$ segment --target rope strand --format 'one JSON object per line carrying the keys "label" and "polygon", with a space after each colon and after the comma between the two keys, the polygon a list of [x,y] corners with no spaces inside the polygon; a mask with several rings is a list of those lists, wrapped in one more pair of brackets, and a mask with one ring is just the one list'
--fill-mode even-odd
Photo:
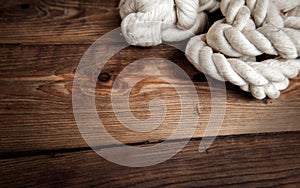
{"label": "rope strand", "polygon": [[219,2],[216,0],[153,0],[121,0],[119,5],[121,18],[123,19],[121,26],[123,35],[127,42],[132,45],[145,46],[152,46],[160,44],[164,41],[170,42],[181,41],[189,38],[204,31],[208,24],[208,20],[205,11],[211,12],[219,8]]}
{"label": "rope strand", "polygon": [[[197,69],[219,80],[228,81],[238,86],[245,91],[251,92],[255,98],[260,99],[267,97],[274,99],[279,97],[280,91],[286,89],[289,84],[289,79],[297,76],[300,69],[300,62],[299,58],[300,50],[300,34],[299,27],[300,17],[298,17],[298,7],[291,11],[291,16],[283,16],[281,12],[271,0],[247,0],[247,3],[243,0],[222,0],[220,6],[221,11],[225,18],[214,23],[207,33],[193,38],[189,42],[186,49],[186,56]],[[255,57],[263,54],[272,55],[277,57],[274,59],[269,59],[261,62],[243,61],[242,59],[249,56]]]}
{"label": "rope strand", "polygon": [[[190,62],[200,71],[211,76],[217,80],[228,81],[238,86],[243,90],[251,93],[255,98],[260,99],[267,97],[274,99],[280,97],[280,91],[286,89],[289,84],[289,79],[296,77],[300,70],[300,62],[299,58],[300,50],[300,0],[288,0],[288,2],[279,0],[161,0],[120,0],[120,14],[122,18],[122,32],[127,42],[133,45],[146,46],[152,46],[160,44],[164,41],[172,42],[184,40],[204,31],[208,24],[206,12],[212,12],[220,8],[224,18],[215,22],[205,34],[191,38],[186,49],[186,55]],[[275,58],[271,59],[267,59],[261,62],[256,62],[256,56],[266,55]]]}

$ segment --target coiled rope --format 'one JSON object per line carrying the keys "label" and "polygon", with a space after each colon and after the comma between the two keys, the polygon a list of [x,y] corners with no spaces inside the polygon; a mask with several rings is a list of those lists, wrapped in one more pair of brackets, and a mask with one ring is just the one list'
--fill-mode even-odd
{"label": "coiled rope", "polygon": [[[254,97],[261,100],[267,96],[273,99],[280,97],[280,91],[286,89],[289,84],[289,79],[297,76],[300,69],[300,62],[299,58],[300,50],[300,0],[291,0],[284,3],[278,0],[221,0],[220,2],[216,0],[195,0],[191,1],[177,0],[157,0],[153,1],[133,0],[122,0],[120,4],[121,15],[123,19],[122,26],[123,35],[130,44],[144,46],[158,45],[163,41],[174,41],[183,40],[190,37],[191,33],[196,33],[204,30],[207,23],[206,15],[203,11],[213,11],[219,8],[224,16],[224,18],[214,23],[209,29],[207,33],[192,38],[187,45],[186,51],[186,55],[190,62],[200,71],[218,80],[224,81],[228,81],[238,86],[244,91],[251,92]],[[264,54],[273,57],[260,62],[256,62],[256,57]]]}
{"label": "coiled rope", "polygon": [[208,23],[206,14],[204,11],[212,12],[219,8],[219,1],[203,0],[131,0],[121,0],[119,5],[121,18],[123,19],[121,26],[123,35],[129,44],[141,46],[152,46],[160,44],[164,41],[172,42],[185,40],[199,33],[204,31]]}

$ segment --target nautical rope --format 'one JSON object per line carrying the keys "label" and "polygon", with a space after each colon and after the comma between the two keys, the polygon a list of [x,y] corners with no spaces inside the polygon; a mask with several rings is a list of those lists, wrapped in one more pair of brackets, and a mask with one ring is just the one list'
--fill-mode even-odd
{"label": "nautical rope", "polygon": [[[209,29],[207,33],[192,38],[189,42],[186,49],[186,55],[190,62],[200,71],[218,80],[224,81],[228,81],[238,86],[245,91],[251,92],[254,97],[261,100],[267,96],[273,99],[279,97],[280,91],[286,89],[289,84],[289,79],[297,76],[300,69],[300,62],[299,58],[300,50],[300,0],[293,0],[283,3],[279,0],[223,0],[219,1],[215,0],[155,0],[151,1],[143,0],[121,0],[120,5],[120,12],[123,19],[122,26],[122,31],[125,38],[130,44],[144,46],[150,46],[159,44],[163,41],[179,41],[191,37],[191,34],[203,31],[207,25],[207,21],[205,12],[209,11],[211,12],[219,8],[224,16],[224,18],[214,23]],[[256,59],[259,55],[273,57],[257,63]]]}
{"label": "nautical rope", "polygon": [[[271,0],[241,0],[222,0],[220,6],[221,11],[225,18],[214,23],[207,33],[193,38],[189,42],[186,49],[186,54],[191,63],[199,70],[219,80],[228,81],[238,86],[245,91],[251,92],[254,97],[261,100],[267,96],[273,99],[278,98],[281,90],[287,89],[289,83],[289,79],[297,76],[300,69],[300,62],[299,58],[300,50],[300,27],[299,6],[290,11],[289,13],[283,14],[281,10]],[[270,55],[274,57],[260,62],[256,62],[256,57],[263,54]],[[299,0],[297,6],[300,5]]]}
{"label": "nautical rope", "polygon": [[121,26],[123,35],[129,44],[141,46],[152,46],[160,44],[164,41],[172,42],[184,40],[204,31],[208,23],[206,13],[203,11],[212,12],[219,8],[219,2],[216,0],[147,0],[121,0],[119,5],[121,18],[123,19]]}

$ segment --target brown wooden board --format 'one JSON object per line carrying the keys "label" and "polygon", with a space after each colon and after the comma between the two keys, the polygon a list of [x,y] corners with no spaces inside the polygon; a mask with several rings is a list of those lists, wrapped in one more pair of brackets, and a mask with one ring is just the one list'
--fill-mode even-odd
{"label": "brown wooden board", "polygon": [[[199,102],[190,112],[191,116],[199,116],[198,127],[187,147],[168,161],[154,166],[143,168],[134,168],[122,167],[107,161],[92,151],[80,134],[74,118],[72,103],[72,94],[74,74],[83,55],[93,42],[105,34],[120,26],[121,20],[118,14],[118,0],[67,0],[25,0],[15,1],[0,1],[0,187],[62,187],[66,186],[83,187],[93,186],[102,187],[195,187],[203,186],[262,187],[270,186],[299,187],[300,163],[299,159],[300,105],[300,76],[292,80],[288,89],[284,91],[279,99],[256,100],[249,94],[230,84],[226,84],[227,99],[225,117],[217,139],[206,153],[198,153],[199,144],[211,115],[211,91],[205,76],[195,69],[186,59],[183,52],[167,45],[162,45],[151,48],[128,47],[113,56],[107,63],[101,72],[97,73],[97,65],[86,68],[88,80],[93,74],[101,75],[95,86],[87,87],[86,94],[94,94],[98,114],[105,127],[113,137],[123,143],[138,147],[147,147],[167,139],[177,128],[181,110],[179,96],[173,87],[160,78],[148,78],[140,82],[131,90],[130,101],[130,109],[137,118],[145,120],[150,117],[149,102],[156,98],[161,98],[168,108],[166,116],[160,127],[149,133],[138,133],[125,128],[118,120],[113,112],[110,98],[112,91],[124,92],[130,90],[125,79],[112,90],[116,78],[125,67],[142,58],[166,58],[182,68],[189,76],[196,88]],[[168,66],[152,66],[147,69],[156,72],[158,68],[189,94],[191,88],[187,86],[187,82]],[[104,41],[104,50],[97,55],[105,55],[113,38],[109,38]],[[171,140],[176,143],[185,137],[183,131],[178,140]],[[98,147],[113,147],[99,143]],[[220,13],[209,20],[216,20]],[[117,41],[113,45],[121,45]],[[117,39],[123,39],[119,34]],[[188,119],[186,125],[191,123]],[[141,66],[141,71],[146,67]]]}
{"label": "brown wooden board", "polygon": [[[72,105],[72,82],[76,68],[82,56],[89,46],[85,45],[39,46],[25,46],[5,45],[0,48],[1,55],[0,72],[0,80],[1,86],[0,90],[1,144],[1,153],[13,151],[26,151],[82,147],[86,146],[79,132],[74,119]],[[194,137],[201,137],[211,114],[211,93],[204,75],[200,74],[185,58],[183,53],[172,47],[164,45],[155,48],[147,49],[129,47],[114,56],[106,65],[101,73],[108,76],[107,80],[98,81],[96,88],[96,103],[100,118],[110,133],[125,143],[129,143],[164,140],[175,130],[179,121],[180,111],[180,101],[176,92],[171,86],[159,79],[150,78],[141,82],[133,89],[131,97],[131,109],[138,118],[148,118],[150,114],[148,105],[151,100],[157,97],[161,98],[169,108],[165,121],[160,128],[150,133],[136,133],[124,128],[116,118],[111,105],[111,96],[112,86],[117,75],[128,65],[138,59],[146,57],[157,57],[170,59],[187,73],[193,81],[199,95],[198,113],[200,113],[198,127]],[[255,100],[248,94],[231,85],[227,84],[227,91],[226,112],[224,122],[219,134],[225,135],[270,132],[295,131],[300,130],[299,123],[300,100],[298,100],[300,93],[298,89],[299,85],[298,78],[291,81],[291,85],[278,100]],[[166,67],[161,70],[184,88],[185,82]],[[127,89],[125,83],[117,89],[121,91]]]}
{"label": "brown wooden board", "polygon": [[119,166],[105,160],[92,151],[88,150],[69,151],[47,152],[33,156],[23,157],[1,160],[0,167],[0,187],[7,187],[31,186],[40,187],[60,187],[64,186],[86,187],[90,186],[105,187],[202,187],[219,186],[242,187],[272,187],[276,186],[285,187],[300,187],[300,161],[298,156],[300,155],[300,133],[282,133],[280,134],[230,136],[218,138],[208,151],[203,153],[198,152],[198,140],[191,141],[185,149],[164,163],[149,167],[139,168],[132,168]]}
{"label": "brown wooden board", "polygon": [[34,0],[30,1],[26,0],[22,0],[18,1],[0,1],[0,43],[11,44],[78,44],[87,43],[89,44],[95,41],[98,37],[111,30],[119,27],[121,21],[118,12],[118,0],[104,1],[97,1],[89,0],[85,1],[71,0],[50,0],[44,1]]}

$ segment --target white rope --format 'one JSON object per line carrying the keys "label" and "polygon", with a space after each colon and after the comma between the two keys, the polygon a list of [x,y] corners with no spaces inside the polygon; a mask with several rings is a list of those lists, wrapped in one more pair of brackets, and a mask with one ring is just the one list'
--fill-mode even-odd
{"label": "white rope", "polygon": [[123,19],[121,26],[123,35],[129,44],[141,46],[152,46],[160,44],[164,41],[172,42],[185,40],[199,33],[204,31],[208,23],[205,11],[211,12],[219,8],[219,2],[216,0],[147,0],[121,0],[119,5],[121,18]]}
{"label": "white rope", "polygon": [[[207,33],[193,38],[189,42],[186,49],[186,56],[197,69],[219,80],[228,81],[238,86],[245,91],[251,92],[254,97],[261,100],[267,96],[273,99],[279,97],[280,91],[286,89],[289,84],[289,79],[297,76],[300,69],[300,62],[299,58],[300,50],[300,0],[291,0],[284,3],[280,0],[220,0],[222,1],[212,0],[121,0],[120,5],[120,12],[122,19],[122,31],[125,38],[131,45],[147,46],[151,46],[159,44],[163,41],[179,41],[190,37],[195,33],[203,31],[207,24],[207,19],[204,11],[213,11],[220,8],[225,18],[214,23],[209,29]],[[263,54],[275,57],[261,62],[256,62],[256,57]]]}
{"label": "white rope", "polygon": [[[297,76],[300,69],[300,62],[299,58],[300,50],[300,26],[299,7],[297,7],[284,16],[274,2],[269,0],[235,0],[222,0],[220,6],[221,11],[225,18],[214,23],[207,33],[193,38],[189,42],[186,49],[186,53],[187,57],[197,69],[219,80],[228,81],[242,88],[242,90],[251,92],[254,97],[261,100],[267,96],[273,99],[278,98],[281,90],[287,89],[289,82],[288,78],[293,78]],[[262,62],[257,62],[255,57],[263,54],[274,55],[276,58],[266,60]],[[296,6],[300,6],[300,2],[298,0]]]}

